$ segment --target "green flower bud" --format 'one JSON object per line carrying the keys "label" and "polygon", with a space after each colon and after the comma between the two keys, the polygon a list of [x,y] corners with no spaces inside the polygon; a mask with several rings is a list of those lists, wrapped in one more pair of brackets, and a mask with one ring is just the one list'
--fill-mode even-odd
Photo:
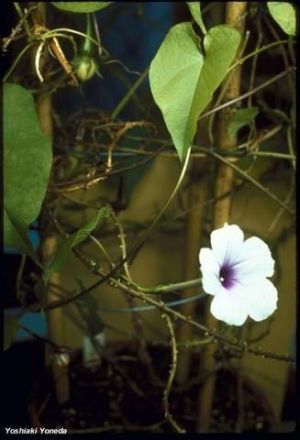
{"label": "green flower bud", "polygon": [[92,57],[85,55],[80,55],[75,58],[73,65],[74,72],[79,80],[82,82],[88,81],[90,79],[97,73],[98,67],[97,63],[96,62]]}

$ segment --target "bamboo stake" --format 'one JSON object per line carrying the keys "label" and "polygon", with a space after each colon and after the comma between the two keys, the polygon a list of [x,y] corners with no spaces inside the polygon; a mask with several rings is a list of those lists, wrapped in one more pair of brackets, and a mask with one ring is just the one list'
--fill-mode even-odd
{"label": "bamboo stake", "polygon": [[[199,410],[197,422],[197,431],[202,433],[209,432],[215,385],[215,375],[210,375],[202,387],[199,394]],[[245,19],[247,6],[247,2],[227,2],[225,12],[225,23],[236,28],[243,36],[245,27]],[[231,112],[228,108],[219,112],[219,116],[217,128],[217,143],[220,148],[228,150],[232,149],[236,147],[236,139],[232,139],[229,135],[227,129]],[[218,198],[221,194],[231,190],[233,186],[233,169],[224,164],[219,164],[217,172],[215,191],[215,197]],[[213,229],[221,227],[228,221],[230,214],[231,198],[229,196],[216,202],[214,209]],[[240,95],[241,87],[241,66],[237,66],[234,71],[230,82],[224,95],[224,101],[236,98]],[[201,363],[202,368],[209,371],[214,369],[215,363],[214,356],[215,348],[213,344],[208,344],[205,351],[202,356]],[[208,309],[206,315],[206,324],[211,329],[217,326],[217,322]]]}
{"label": "bamboo stake", "polygon": [[[46,365],[51,368],[55,390],[56,398],[59,404],[61,404],[69,399],[69,387],[68,368],[69,360],[67,354],[63,354],[53,353],[52,348],[46,345],[45,350],[45,357]],[[47,317],[48,339],[55,343],[57,345],[62,345],[63,335],[63,309],[57,308],[52,310],[48,311]],[[49,235],[43,240],[41,248],[42,257],[44,264],[47,264],[51,259],[55,253],[57,248],[57,237]],[[61,284],[61,278],[59,273],[54,273],[50,278],[49,282],[59,285]],[[58,299],[53,291],[50,288],[47,295],[49,301]]]}
{"label": "bamboo stake", "polygon": [[[68,359],[66,355],[57,354],[49,351],[49,346],[46,346],[45,357],[46,365],[50,367],[52,372],[54,382],[56,397],[59,404],[61,404],[69,399]],[[53,132],[52,107],[51,96],[39,94],[36,101],[36,106],[42,130],[47,136],[52,136]],[[48,312],[47,318],[48,330],[48,339],[58,345],[62,345],[63,337],[63,310],[59,308]],[[51,260],[57,249],[57,236],[49,235],[42,241],[41,248],[42,260],[45,266]],[[46,13],[45,3],[40,2],[37,9],[33,13],[32,17],[35,24],[41,24],[45,23]],[[51,277],[49,281],[58,285],[62,284],[58,273],[54,273]],[[50,288],[47,295],[49,301],[57,299]]]}

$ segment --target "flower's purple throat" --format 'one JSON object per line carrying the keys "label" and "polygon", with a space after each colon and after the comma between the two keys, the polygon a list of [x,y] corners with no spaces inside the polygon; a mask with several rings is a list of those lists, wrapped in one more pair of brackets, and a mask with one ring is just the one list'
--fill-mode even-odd
{"label": "flower's purple throat", "polygon": [[225,289],[229,289],[233,287],[235,283],[235,272],[233,268],[233,267],[228,264],[225,263],[220,269],[219,278],[222,284]]}

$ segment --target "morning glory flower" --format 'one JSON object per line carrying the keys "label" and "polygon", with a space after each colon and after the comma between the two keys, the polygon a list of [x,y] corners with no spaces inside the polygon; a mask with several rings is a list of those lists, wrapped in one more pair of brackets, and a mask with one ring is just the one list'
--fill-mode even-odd
{"label": "morning glory flower", "polygon": [[261,321],[267,318],[276,310],[278,297],[277,289],[267,277],[271,277],[274,272],[274,262],[268,245],[262,240],[255,236],[244,240],[244,233],[238,226],[225,224],[222,228],[214,230],[211,234],[211,248],[201,248],[199,256],[202,275],[202,283],[204,291],[214,297],[211,303],[211,312],[217,319],[225,322],[230,325],[242,326],[249,315],[254,321]]}

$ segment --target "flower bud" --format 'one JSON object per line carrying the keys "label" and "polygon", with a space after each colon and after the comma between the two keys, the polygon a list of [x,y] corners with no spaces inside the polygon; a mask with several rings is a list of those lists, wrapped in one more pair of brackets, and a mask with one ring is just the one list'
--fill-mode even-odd
{"label": "flower bud", "polygon": [[75,58],[73,65],[74,72],[79,80],[82,82],[88,81],[90,79],[95,75],[98,69],[98,66],[95,60],[89,56],[85,55],[79,55],[79,56]]}

